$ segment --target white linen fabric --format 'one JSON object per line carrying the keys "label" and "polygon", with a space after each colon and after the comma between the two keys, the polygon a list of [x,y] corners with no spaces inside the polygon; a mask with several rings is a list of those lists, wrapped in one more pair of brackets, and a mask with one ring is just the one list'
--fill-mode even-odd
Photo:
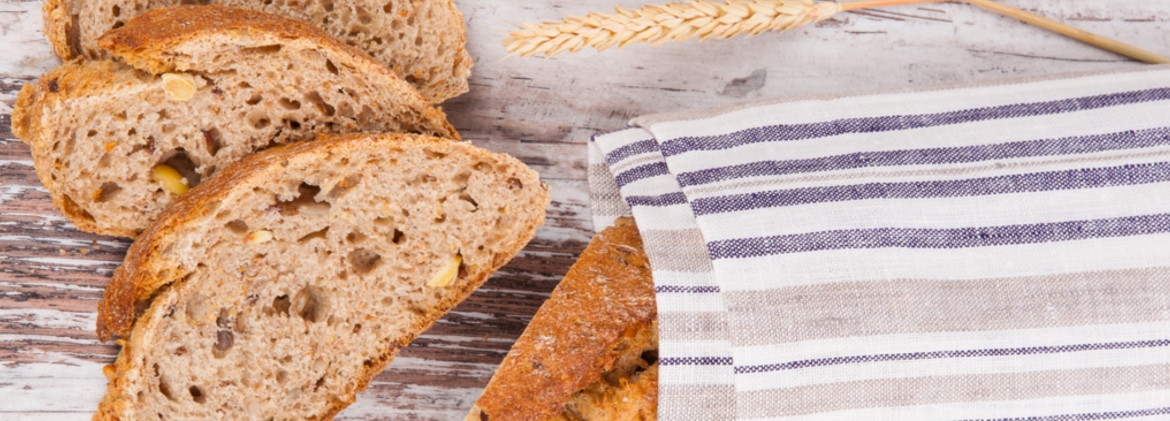
{"label": "white linen fabric", "polygon": [[1037,420],[1170,419],[1170,67],[1149,67],[1142,70],[992,86],[756,104],[635,119],[628,129],[596,135],[589,146],[594,222],[599,231],[619,216],[632,215],[640,228],[655,278],[660,320],[660,420]]}

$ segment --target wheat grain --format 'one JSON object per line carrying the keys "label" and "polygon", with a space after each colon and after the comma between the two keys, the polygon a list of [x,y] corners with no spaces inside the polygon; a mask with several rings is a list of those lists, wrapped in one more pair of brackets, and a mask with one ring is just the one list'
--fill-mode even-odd
{"label": "wheat grain", "polygon": [[550,57],[563,52],[575,52],[585,47],[591,47],[601,51],[614,46],[623,47],[627,44],[649,42],[653,47],[672,41],[680,42],[696,37],[702,40],[717,38],[727,39],[742,34],[752,36],[767,31],[784,31],[829,18],[842,9],[836,2],[815,2],[811,0],[729,0],[725,3],[698,0],[690,3],[670,3],[663,5],[647,5],[635,10],[616,8],[613,14],[591,13],[583,17],[569,17],[560,22],[548,22],[538,25],[528,23],[508,36],[502,43],[512,55],[529,56],[540,54]]}

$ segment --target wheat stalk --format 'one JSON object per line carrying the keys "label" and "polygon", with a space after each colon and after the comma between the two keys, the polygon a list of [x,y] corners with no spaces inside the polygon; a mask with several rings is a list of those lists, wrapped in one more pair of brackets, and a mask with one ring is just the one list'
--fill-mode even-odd
{"label": "wheat stalk", "polygon": [[671,41],[683,41],[696,37],[702,40],[713,38],[730,38],[740,34],[754,35],[767,31],[783,31],[826,19],[842,9],[836,2],[814,2],[810,0],[729,0],[725,3],[699,0],[689,3],[670,3],[663,5],[647,5],[633,11],[617,7],[612,14],[591,13],[583,17],[569,17],[560,22],[547,22],[539,25],[527,23],[520,29],[509,34],[503,44],[512,55],[529,56],[540,54],[550,57],[566,51],[575,52],[585,47],[591,47],[601,51],[614,46],[623,47],[628,44],[648,42],[655,46]]}
{"label": "wheat stalk", "polygon": [[655,47],[670,41],[681,42],[696,37],[702,40],[713,38],[727,39],[742,34],[752,36],[767,31],[783,31],[826,19],[843,10],[903,4],[937,2],[949,0],[874,0],[841,4],[834,1],[815,2],[811,0],[729,0],[725,3],[698,0],[690,3],[671,3],[664,5],[647,5],[635,10],[616,8],[613,14],[591,13],[584,17],[569,17],[560,22],[546,22],[538,25],[527,23],[520,29],[510,33],[503,43],[510,55],[529,56],[540,54],[550,57],[565,51],[575,52],[585,47],[591,47],[601,51],[614,46],[622,47],[632,43],[650,42]]}

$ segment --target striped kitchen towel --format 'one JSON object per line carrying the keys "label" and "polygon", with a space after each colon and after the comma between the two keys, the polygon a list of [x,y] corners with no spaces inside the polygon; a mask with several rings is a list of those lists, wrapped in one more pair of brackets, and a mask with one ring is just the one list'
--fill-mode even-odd
{"label": "striped kitchen towel", "polygon": [[660,319],[660,420],[1036,420],[1170,419],[1170,67],[1150,67],[1136,71],[981,87],[753,104],[638,118],[626,130],[596,135],[588,147],[595,228],[602,229],[620,215],[636,218],[654,272]]}

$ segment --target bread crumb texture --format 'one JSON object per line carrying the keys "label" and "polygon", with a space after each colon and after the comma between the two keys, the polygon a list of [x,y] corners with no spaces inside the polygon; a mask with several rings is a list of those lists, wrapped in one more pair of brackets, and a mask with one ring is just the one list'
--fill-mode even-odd
{"label": "bread crumb texture", "polygon": [[[535,234],[549,202],[547,186],[518,160],[461,143],[408,135],[349,135],[275,148],[240,161],[180,198],[133,246],[102,301],[98,324],[108,332],[119,333],[138,315],[118,360],[96,420],[221,419],[290,420],[329,419],[348,404],[402,348],[485,281],[492,271],[509,261]],[[445,271],[457,260],[450,282],[437,284],[430,281]]]}
{"label": "bread crumb texture", "polygon": [[[142,67],[136,68],[111,59],[70,61],[43,76],[39,85],[28,85],[21,92],[14,118],[14,132],[32,146],[37,172],[58,205],[80,229],[104,234],[133,237],[147,227],[185,188],[194,187],[228,164],[264,148],[314,138],[318,133],[407,132],[457,139],[460,135],[445,121],[445,116],[396,75],[354,49],[331,47],[330,41],[304,33],[286,19],[258,12],[208,7],[182,7],[152,11],[109,35],[110,44]],[[114,41],[144,38],[148,41],[162,36],[149,35],[159,21],[178,26],[187,21],[216,21],[217,25],[189,26],[179,39],[158,44],[166,47],[150,54]],[[256,26],[249,30],[218,30],[255,18],[264,20],[274,27]]]}
{"label": "bread crumb texture", "polygon": [[[200,0],[193,4],[225,6],[260,11],[305,21],[373,57],[411,83],[431,101],[437,103],[466,92],[472,61],[465,48],[466,32],[462,15],[450,0]],[[55,51],[65,59],[82,56],[92,59],[107,57],[107,53],[99,45],[99,39],[108,31],[128,25],[131,20],[149,11],[181,4],[172,0],[98,0],[94,1],[68,2],[50,1],[45,11],[46,27]]]}

